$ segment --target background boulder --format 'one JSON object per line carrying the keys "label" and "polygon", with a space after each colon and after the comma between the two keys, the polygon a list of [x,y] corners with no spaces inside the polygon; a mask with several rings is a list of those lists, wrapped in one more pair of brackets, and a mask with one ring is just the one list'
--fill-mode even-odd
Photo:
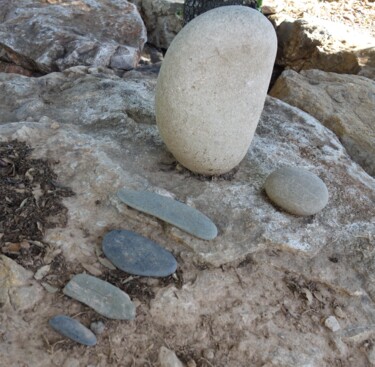
{"label": "background boulder", "polygon": [[353,159],[360,164],[371,175],[375,176],[375,129],[374,122],[375,100],[375,82],[367,78],[353,75],[344,75],[333,73],[328,73],[318,70],[305,70],[298,73],[292,70],[286,70],[280,76],[270,92],[271,95],[303,110],[316,118],[338,136]]}
{"label": "background boulder", "polygon": [[143,46],[146,41],[146,29],[135,5],[125,1],[107,0],[101,1],[93,0],[84,0],[77,2],[69,0],[63,0],[58,2],[37,0],[29,0],[20,2],[16,0],[0,0],[0,17],[2,21],[0,25],[0,52],[2,61],[14,64],[30,71],[44,73],[65,69],[75,65],[106,66],[111,68],[127,70],[134,68],[138,63]]}

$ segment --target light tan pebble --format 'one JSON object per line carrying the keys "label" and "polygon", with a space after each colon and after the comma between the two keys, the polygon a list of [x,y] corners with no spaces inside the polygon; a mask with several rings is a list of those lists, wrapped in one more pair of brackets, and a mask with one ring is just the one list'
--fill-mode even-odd
{"label": "light tan pebble", "polygon": [[347,315],[346,314],[342,309],[341,307],[337,306],[334,310],[334,314],[338,317],[342,319],[345,319]]}
{"label": "light tan pebble", "polygon": [[50,118],[46,116],[42,116],[39,120],[39,123],[50,123],[51,121],[51,119]]}
{"label": "light tan pebble", "polygon": [[35,274],[34,273],[34,277],[36,280],[40,280],[42,279],[49,273],[50,269],[50,265],[45,265],[43,266],[37,270]]}
{"label": "light tan pebble", "polygon": [[179,360],[174,351],[164,347],[161,347],[159,353],[159,361],[160,367],[183,367],[183,363]]}
{"label": "light tan pebble", "polygon": [[60,124],[58,122],[54,121],[50,126],[51,129],[56,130],[60,128]]}
{"label": "light tan pebble", "polygon": [[47,292],[51,293],[55,293],[59,291],[59,288],[53,286],[48,283],[44,282],[42,282],[41,285],[45,288]]}
{"label": "light tan pebble", "polygon": [[190,359],[187,363],[187,367],[195,367],[197,366],[196,362],[192,359]]}
{"label": "light tan pebble", "polygon": [[333,316],[329,316],[325,321],[324,324],[327,328],[334,332],[335,332],[341,329],[340,325],[337,319]]}
{"label": "light tan pebble", "polygon": [[99,276],[102,275],[102,271],[98,269],[98,268],[93,265],[88,264],[84,263],[81,263],[82,266],[86,271],[95,276]]}
{"label": "light tan pebble", "polygon": [[214,351],[211,349],[207,349],[203,351],[203,357],[207,359],[208,360],[212,360],[215,356]]}

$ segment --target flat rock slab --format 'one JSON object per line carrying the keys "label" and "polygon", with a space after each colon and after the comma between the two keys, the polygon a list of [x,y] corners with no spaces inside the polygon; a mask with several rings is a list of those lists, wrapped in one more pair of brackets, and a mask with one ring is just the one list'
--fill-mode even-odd
{"label": "flat rock slab", "polygon": [[269,175],[265,183],[265,189],[267,194],[271,200],[285,210],[293,214],[305,216],[316,214],[324,208],[328,202],[328,191],[326,186],[320,178],[308,171],[297,167],[284,167],[275,171]]}
{"label": "flat rock slab", "polygon": [[63,290],[64,294],[73,298],[81,302],[94,309],[95,311],[104,316],[111,319],[124,320],[133,320],[135,317],[135,306],[132,302],[127,294],[111,284],[95,277],[85,274],[77,274],[68,283]]}
{"label": "flat rock slab", "polygon": [[49,320],[49,325],[55,330],[64,336],[74,341],[84,345],[90,346],[94,346],[97,342],[96,336],[94,335],[92,331],[87,328],[78,321],[70,317],[63,315],[59,315],[54,317]]}
{"label": "flat rock slab", "polygon": [[125,230],[115,230],[105,234],[103,241],[103,251],[107,258],[118,268],[128,273],[135,275],[157,277],[165,277],[175,273],[178,264],[172,254],[153,241],[134,232]]}
{"label": "flat rock slab", "polygon": [[[311,116],[277,99],[268,97],[250,149],[234,174],[223,178],[206,179],[192,175],[186,170],[177,169],[161,140],[156,125],[134,122],[131,118],[119,118],[121,102],[125,111],[130,96],[148,106],[153,104],[152,86],[156,78],[139,76],[139,86],[148,85],[149,93],[145,94],[125,89],[127,98],[121,99],[121,91],[128,81],[103,74],[76,74],[70,69],[62,73],[54,73],[42,78],[28,78],[20,76],[0,75],[5,102],[1,106],[0,140],[17,138],[31,144],[35,158],[50,158],[63,163],[54,166],[62,185],[70,186],[77,195],[73,198],[67,198],[64,202],[69,211],[69,227],[49,229],[46,234],[46,241],[61,249],[67,261],[87,263],[87,256],[95,256],[95,242],[109,230],[123,228],[134,231],[166,247],[180,252],[181,247],[198,261],[216,266],[236,261],[262,249],[300,251],[306,256],[313,257],[321,251],[332,248],[332,242],[340,239],[340,246],[351,250],[355,237],[374,232],[375,209],[373,205],[375,190],[375,181],[352,161],[336,136]],[[274,207],[264,193],[264,184],[269,174],[285,165],[302,167],[319,176],[325,183],[330,194],[329,204],[320,212],[310,218],[293,216]],[[174,198],[200,210],[213,220],[221,234],[211,241],[201,240],[171,225],[166,232],[159,220],[124,205],[114,193],[123,187],[158,193]],[[42,113],[60,123],[60,129],[51,129],[51,123],[38,122]],[[22,118],[33,116],[38,120],[26,122]],[[296,265],[292,261],[289,268],[294,269]],[[336,281],[346,282],[341,276]],[[49,102],[43,104],[42,97]]]}
{"label": "flat rock slab", "polygon": [[217,229],[215,224],[206,216],[197,210],[185,204],[164,196],[148,191],[136,191],[123,188],[117,194],[120,200],[129,206],[145,213],[152,215],[185,231],[199,238],[206,240],[213,240],[217,235]]}

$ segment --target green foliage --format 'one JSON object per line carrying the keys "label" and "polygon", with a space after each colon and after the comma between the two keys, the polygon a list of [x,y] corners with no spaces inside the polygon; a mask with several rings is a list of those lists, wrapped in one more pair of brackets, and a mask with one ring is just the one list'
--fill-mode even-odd
{"label": "green foliage", "polygon": [[262,1],[264,0],[257,0],[257,9],[260,10],[262,5]]}

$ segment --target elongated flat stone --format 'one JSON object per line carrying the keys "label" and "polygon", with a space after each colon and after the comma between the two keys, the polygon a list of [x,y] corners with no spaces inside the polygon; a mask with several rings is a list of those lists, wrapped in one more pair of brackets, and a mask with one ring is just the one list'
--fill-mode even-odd
{"label": "elongated flat stone", "polygon": [[153,241],[134,232],[125,230],[113,230],[105,235],[103,239],[103,251],[106,256],[115,266],[124,271],[131,274],[143,276],[162,277],[171,275],[176,271],[177,263],[172,254]]}
{"label": "elongated flat stone", "polygon": [[49,325],[55,330],[64,336],[74,341],[84,345],[91,346],[95,345],[97,342],[96,336],[94,335],[92,331],[87,328],[78,321],[67,316],[63,315],[59,315],[54,317],[49,320]]}
{"label": "elongated flat stone", "polygon": [[117,194],[120,200],[129,206],[145,213],[152,215],[185,231],[199,238],[206,240],[213,240],[217,235],[217,229],[214,223],[206,216],[197,210],[182,203],[177,201],[157,194],[152,192],[144,191],[135,191],[127,189],[120,189]]}
{"label": "elongated flat stone", "polygon": [[64,294],[73,298],[81,302],[94,309],[95,311],[104,316],[111,319],[126,320],[131,320],[135,318],[135,306],[132,302],[127,294],[118,288],[107,282],[92,276],[85,274],[77,274],[68,283],[63,290]]}

